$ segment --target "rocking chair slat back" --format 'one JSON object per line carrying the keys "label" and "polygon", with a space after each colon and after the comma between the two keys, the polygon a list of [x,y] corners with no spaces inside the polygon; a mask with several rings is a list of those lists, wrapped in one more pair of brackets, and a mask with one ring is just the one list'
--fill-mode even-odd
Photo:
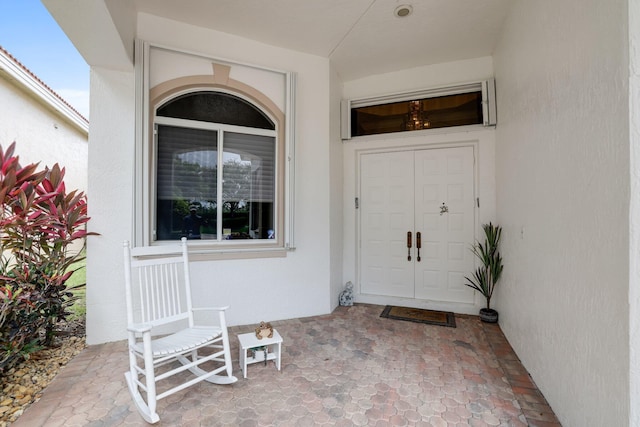
{"label": "rocking chair slat back", "polygon": [[160,256],[154,255],[154,251],[149,248],[135,248],[130,250],[131,283],[127,285],[127,303],[131,305],[129,312],[133,317],[127,320],[132,324],[147,324],[155,326],[174,322],[180,319],[190,319],[192,305],[191,302],[188,266],[182,253],[164,253]]}

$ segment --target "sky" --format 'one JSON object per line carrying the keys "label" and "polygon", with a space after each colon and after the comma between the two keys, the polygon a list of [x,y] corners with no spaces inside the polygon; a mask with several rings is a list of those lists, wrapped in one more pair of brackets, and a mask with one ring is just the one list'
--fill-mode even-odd
{"label": "sky", "polygon": [[40,0],[0,0],[0,45],[27,68],[85,117],[89,119],[89,67],[73,45],[49,13]]}

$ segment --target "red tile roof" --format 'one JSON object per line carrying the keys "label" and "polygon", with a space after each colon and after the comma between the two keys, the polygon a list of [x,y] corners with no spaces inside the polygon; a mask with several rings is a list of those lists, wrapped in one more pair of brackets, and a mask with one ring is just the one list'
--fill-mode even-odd
{"label": "red tile roof", "polygon": [[68,107],[80,117],[88,124],[89,121],[69,103],[45,83],[36,75],[19,61],[5,49],[0,45],[0,54],[7,58],[31,77],[35,81],[42,87],[52,94],[55,97]]}

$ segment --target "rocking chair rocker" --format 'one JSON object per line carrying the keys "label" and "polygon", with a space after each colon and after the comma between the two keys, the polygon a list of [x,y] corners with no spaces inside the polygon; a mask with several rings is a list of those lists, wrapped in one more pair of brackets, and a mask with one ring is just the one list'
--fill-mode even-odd
{"label": "rocking chair rocker", "polygon": [[[183,237],[180,247],[168,251],[166,247],[149,247],[131,248],[128,242],[124,242],[125,276],[128,323],[129,370],[125,375],[130,392],[139,412],[147,423],[157,423],[160,418],[156,411],[157,401],[204,380],[216,384],[232,384],[238,380],[233,375],[225,313],[228,307],[214,308],[196,308],[192,307],[187,242]],[[196,376],[158,393],[157,386],[158,382],[188,370]],[[204,324],[196,324],[197,313],[208,312],[218,312],[216,323],[210,319]],[[209,363],[205,369],[199,365]]]}

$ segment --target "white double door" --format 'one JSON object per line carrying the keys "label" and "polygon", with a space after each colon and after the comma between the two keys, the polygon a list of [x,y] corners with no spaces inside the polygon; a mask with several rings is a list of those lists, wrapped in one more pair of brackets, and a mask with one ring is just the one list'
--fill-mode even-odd
{"label": "white double door", "polygon": [[360,285],[362,294],[464,303],[472,303],[474,299],[473,291],[463,284],[474,268],[473,255],[469,249],[474,241],[474,212],[475,208],[474,185],[474,146],[363,154],[360,157],[360,195],[359,199],[360,225]]}

